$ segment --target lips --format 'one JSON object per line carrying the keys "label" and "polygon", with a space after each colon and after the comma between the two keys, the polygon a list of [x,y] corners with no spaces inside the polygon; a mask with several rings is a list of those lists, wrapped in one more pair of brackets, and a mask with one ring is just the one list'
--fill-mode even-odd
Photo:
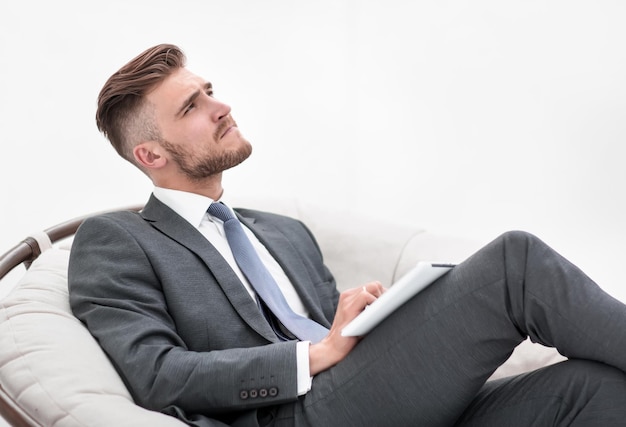
{"label": "lips", "polygon": [[235,121],[231,119],[227,119],[219,124],[216,130],[214,135],[216,141],[223,138],[226,134],[230,132],[232,129],[237,127],[237,125]]}
{"label": "lips", "polygon": [[234,125],[229,126],[222,134],[220,138],[222,138],[233,129],[237,126],[233,124]]}

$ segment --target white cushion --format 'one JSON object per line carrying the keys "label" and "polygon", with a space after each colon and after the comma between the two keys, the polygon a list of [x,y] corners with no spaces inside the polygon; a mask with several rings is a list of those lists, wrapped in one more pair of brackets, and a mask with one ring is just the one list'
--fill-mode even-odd
{"label": "white cushion", "polygon": [[67,270],[69,251],[60,249],[49,249],[38,258],[9,295],[0,302],[0,376],[5,394],[28,415],[34,424],[48,426],[136,426],[140,425],[161,426],[183,426],[184,424],[172,417],[144,409],[135,405],[126,388],[111,364],[96,342],[83,325],[72,315],[69,305],[67,285]]}

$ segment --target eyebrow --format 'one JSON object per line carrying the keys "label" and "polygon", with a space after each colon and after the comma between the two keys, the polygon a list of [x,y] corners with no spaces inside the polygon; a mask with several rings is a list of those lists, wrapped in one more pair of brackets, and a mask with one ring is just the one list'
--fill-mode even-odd
{"label": "eyebrow", "polygon": [[[176,116],[179,116],[189,105],[193,103],[198,96],[202,93],[200,90],[195,90],[189,97],[185,99],[178,111],[177,110]],[[212,89],[212,83],[208,82],[203,85],[203,87],[205,92],[211,89]]]}

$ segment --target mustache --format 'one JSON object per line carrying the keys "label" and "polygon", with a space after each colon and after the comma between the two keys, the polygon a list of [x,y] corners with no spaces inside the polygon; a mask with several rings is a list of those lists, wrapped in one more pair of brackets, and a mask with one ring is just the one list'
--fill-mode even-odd
{"label": "mustache", "polygon": [[220,122],[217,127],[213,135],[213,140],[218,141],[227,129],[233,126],[237,127],[237,125],[234,119],[229,115]]}

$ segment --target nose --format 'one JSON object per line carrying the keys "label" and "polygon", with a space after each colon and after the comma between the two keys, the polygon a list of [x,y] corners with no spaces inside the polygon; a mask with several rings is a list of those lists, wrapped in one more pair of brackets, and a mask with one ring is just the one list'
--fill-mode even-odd
{"label": "nose", "polygon": [[229,115],[231,111],[231,107],[229,105],[214,98],[210,97],[210,101],[212,105],[211,112],[211,117],[213,121],[217,122]]}

